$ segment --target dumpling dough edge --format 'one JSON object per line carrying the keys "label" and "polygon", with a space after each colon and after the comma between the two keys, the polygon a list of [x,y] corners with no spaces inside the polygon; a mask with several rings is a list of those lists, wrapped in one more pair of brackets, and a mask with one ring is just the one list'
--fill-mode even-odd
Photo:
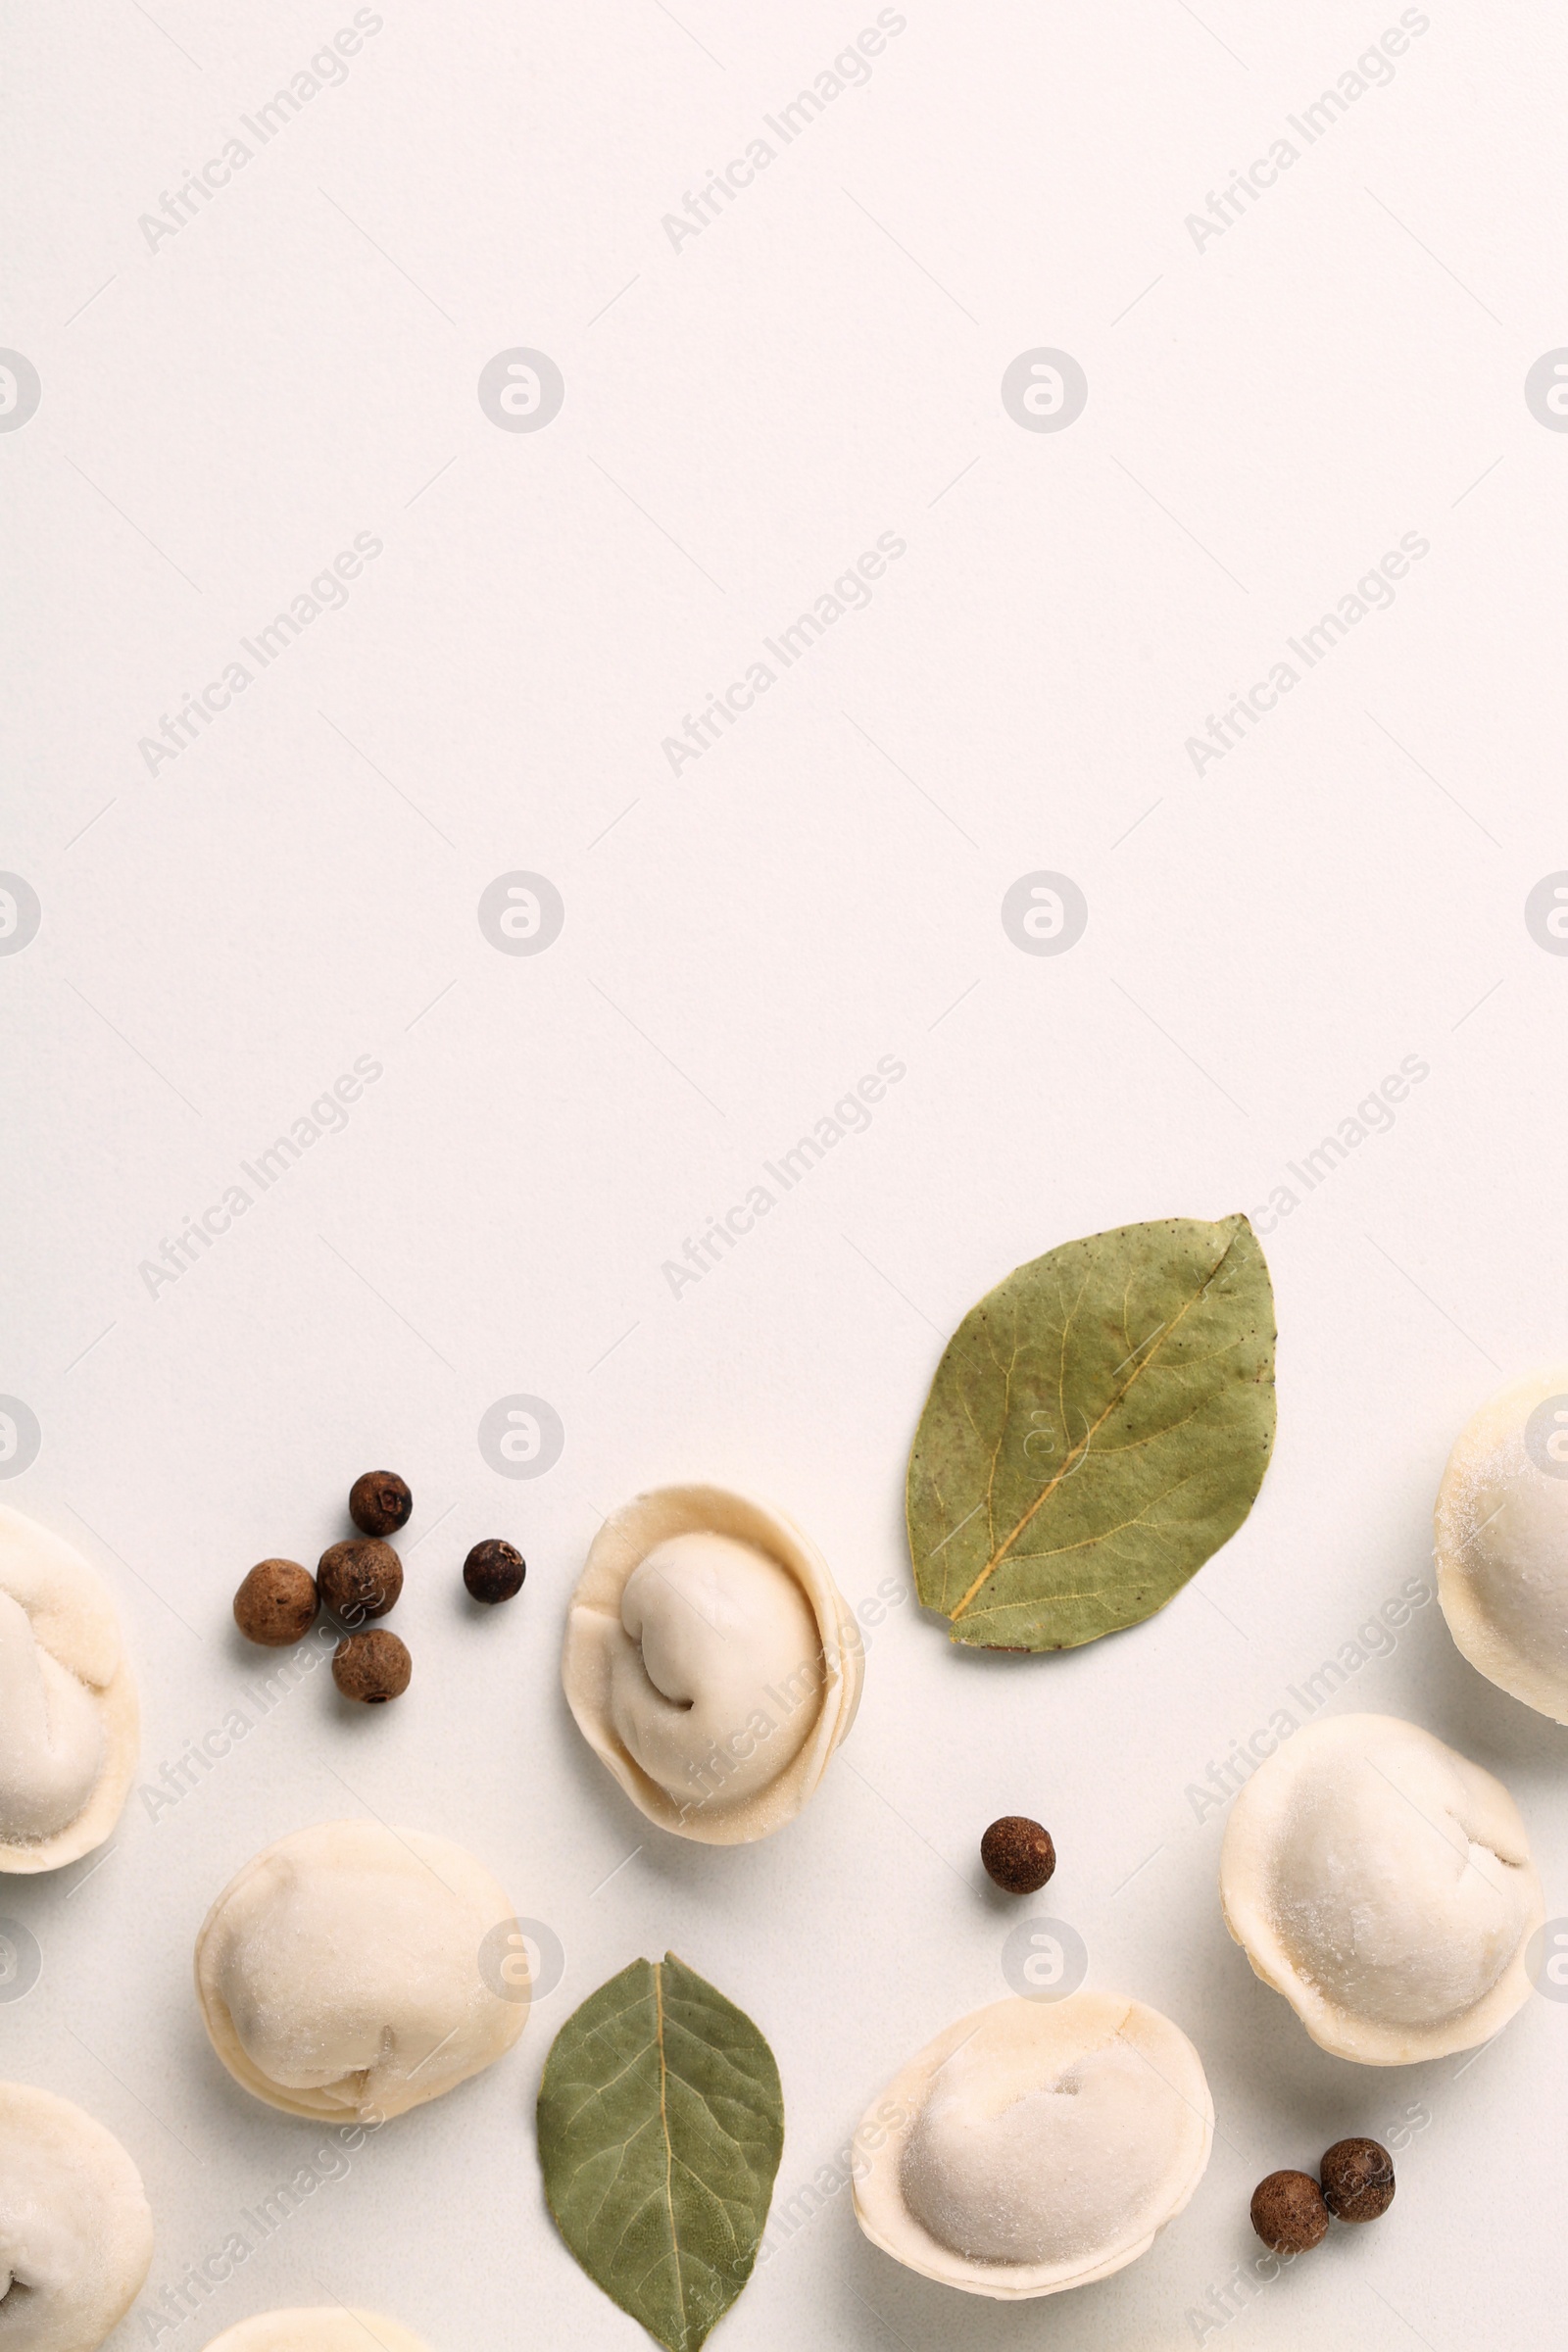
{"label": "dumpling dough edge", "polygon": [[1490,1462],[1505,1477],[1520,1448],[1519,1429],[1532,1407],[1556,1394],[1568,1394],[1568,1369],[1516,1380],[1478,1408],[1455,1439],[1439,1490],[1434,1512],[1435,1549],[1440,1603],[1454,1642],[1470,1664],[1493,1684],[1550,1720],[1568,1725],[1568,1688],[1497,1628],[1478,1596],[1465,1553],[1480,1530],[1472,1524],[1471,1492]]}
{"label": "dumpling dough edge", "polygon": [[36,1639],[83,1681],[96,1697],[105,1732],[105,1764],[88,1802],[70,1824],[45,1838],[15,1841],[0,1837],[0,1875],[30,1875],[66,1867],[108,1841],[123,1809],[139,1759],[140,1714],[136,1685],[124,1651],[118,1614],[104,1579],[79,1552],[46,1527],[8,1505],[0,1505],[0,1585],[10,1592],[6,1555],[32,1554],[33,1590],[52,1594],[35,1607],[24,1602]]}
{"label": "dumpling dough edge", "polygon": [[[1182,2030],[1160,2012],[1136,2000],[1083,1989],[1054,2004],[1038,2004],[1021,1998],[994,2003],[958,2019],[904,2066],[867,2110],[855,2134],[853,2198],[857,2219],[865,2237],[906,2267],[945,2284],[1000,2300],[1030,2299],[1091,2283],[1127,2266],[1149,2250],[1161,2229],[1189,2204],[1207,2167],[1213,2138],[1214,2105],[1199,2053]],[[1005,2010],[1049,2013],[1066,2042],[1070,2036],[1085,2054],[1118,2035],[1149,2057],[1150,2063],[1182,2099],[1189,2112],[1186,2147],[1190,2167],[1187,2184],[1142,2238],[1097,2263],[1078,2269],[1069,2263],[1027,2265],[968,2262],[929,2234],[905,2204],[901,2181],[903,2152],[937,2073],[985,2018]],[[901,2119],[891,2130],[882,2119],[891,2104]]]}
{"label": "dumpling dough edge", "polygon": [[[858,1626],[815,1544],[784,1514],[758,1500],[712,1485],[689,1483],[641,1494],[611,1515],[594,1539],[568,1609],[561,1669],[566,1700],[583,1736],[645,1817],[679,1836],[710,1844],[747,1843],[768,1835],[799,1815],[817,1788],[833,1753],[853,1725],[863,1684],[863,1647]],[[815,1618],[828,1669],[812,1732],[789,1766],[751,1800],[723,1813],[677,1801],[643,1770],[613,1732],[609,1716],[609,1657],[601,1636],[607,1619],[618,1627],[622,1594],[633,1571],[657,1544],[676,1535],[713,1531],[748,1543],[777,1561],[800,1583]]]}
{"label": "dumpling dough edge", "polygon": [[[321,2094],[281,2086],[260,2072],[245,2049],[218,1985],[216,1961],[210,1961],[209,1946],[225,1907],[251,1879],[267,1870],[286,1848],[302,1851],[343,1830],[361,1833],[377,1842],[388,1837],[432,1867],[446,1885],[457,1874],[462,1890],[458,1898],[471,1907],[476,1959],[479,1941],[491,1928],[514,1915],[509,1896],[478,1858],[453,1841],[410,1830],[391,1831],[372,1821],[326,1822],[291,1833],[261,1850],[236,1872],[211,1906],[197,1936],[194,1957],[195,1986],[203,2020],[214,2050],[234,2080],[256,2098],[281,2111],[317,2121],[350,2122],[375,2111],[388,2121],[484,2072],[515,2044],[526,2025],[532,2002],[498,2002],[496,2044],[484,2057],[449,2079],[437,2072],[424,2087],[404,2100],[347,2106],[326,2101]],[[477,1902],[482,1892],[486,1913],[481,1920]]]}
{"label": "dumpling dough edge", "polygon": [[104,2228],[96,2248],[105,2283],[117,2269],[120,2278],[82,2317],[83,2342],[99,2345],[112,2333],[137,2297],[149,2274],[154,2250],[154,2225],[140,2174],[130,2155],[105,2125],[70,2100],[32,2085],[0,2082],[0,2132],[30,2131],[71,2173],[75,2198],[82,2199],[81,2175],[97,2170]]}
{"label": "dumpling dough edge", "polygon": [[241,2322],[208,2344],[205,2352],[427,2352],[421,2340],[396,2323],[368,2310],[328,2307],[279,2309]]}
{"label": "dumpling dough edge", "polygon": [[1514,1961],[1487,1995],[1447,2027],[1398,2029],[1353,2016],[1302,1980],[1260,1900],[1248,1891],[1267,1885],[1267,1865],[1289,1807],[1296,1770],[1326,1732],[1363,1739],[1371,1726],[1419,1735],[1477,1778],[1490,1801],[1499,1802],[1528,1859],[1530,1851],[1525,1828],[1511,1794],[1498,1780],[1419,1726],[1387,1715],[1341,1715],[1296,1733],[1243,1788],[1227,1824],[1220,1859],[1220,1900],[1226,1929],[1245,1953],[1255,1975],[1290,2003],[1315,2043],[1336,2056],[1374,2066],[1411,2064],[1476,2047],[1495,2034],[1522,2007],[1532,1988],[1525,1963],[1529,1936],[1544,1920],[1544,1892],[1532,1859],[1528,1864],[1533,1899]]}

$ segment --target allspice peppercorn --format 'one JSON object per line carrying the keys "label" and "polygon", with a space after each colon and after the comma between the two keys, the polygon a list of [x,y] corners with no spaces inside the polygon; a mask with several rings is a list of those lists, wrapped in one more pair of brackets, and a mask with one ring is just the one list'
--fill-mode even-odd
{"label": "allspice peppercorn", "polygon": [[333,1544],[322,1554],[318,1567],[318,1583],[322,1603],[338,1620],[353,1624],[383,1616],[395,1605],[403,1587],[403,1567],[391,1545],[373,1539],[355,1539]]}
{"label": "allspice peppercorn", "polygon": [[1005,1816],[995,1820],[983,1834],[980,1859],[993,1882],[1006,1892],[1021,1895],[1037,1892],[1048,1883],[1055,1868],[1055,1852],[1053,1839],[1041,1824],[1027,1817]]}
{"label": "allspice peppercorn", "polygon": [[525,1560],[513,1544],[499,1539],[489,1539],[475,1544],[466,1556],[463,1573],[466,1590],[475,1600],[488,1604],[496,1604],[512,1599],[521,1588],[526,1574]]}
{"label": "allspice peppercorn", "polygon": [[412,1674],[412,1655],[398,1636],[380,1628],[348,1635],[333,1653],[332,1672],[338,1689],[346,1698],[362,1704],[382,1704],[400,1695],[408,1689]]}
{"label": "allspice peppercorn", "polygon": [[354,1524],[369,1537],[385,1537],[395,1533],[406,1524],[412,1513],[413,1499],[410,1488],[398,1474],[382,1469],[362,1474],[355,1482],[349,1497],[349,1512]]}
{"label": "allspice peppercorn", "polygon": [[317,1584],[303,1565],[286,1559],[269,1557],[252,1567],[234,1596],[233,1613],[240,1631],[250,1642],[269,1646],[289,1646],[301,1640],[315,1621],[319,1605]]}
{"label": "allspice peppercorn", "polygon": [[1265,2178],[1254,2190],[1250,2202],[1250,2220],[1257,2236],[1276,2253],[1295,2255],[1314,2248],[1326,2234],[1329,2225],[1329,2213],[1317,2181],[1300,2171],[1281,2170]]}
{"label": "allspice peppercorn", "polygon": [[1322,2158],[1320,2170],[1323,2197],[1330,2214],[1344,2223],[1360,2224],[1381,2217],[1393,2203],[1396,2187],[1394,2169],[1389,2151],[1370,2137],[1352,2136],[1335,2143]]}

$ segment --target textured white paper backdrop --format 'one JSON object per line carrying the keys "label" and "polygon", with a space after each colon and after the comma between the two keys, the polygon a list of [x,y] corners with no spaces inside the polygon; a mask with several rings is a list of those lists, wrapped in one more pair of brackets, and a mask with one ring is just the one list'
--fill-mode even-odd
{"label": "textured white paper backdrop", "polygon": [[[353,1720],[318,1674],[172,1807],[133,1801],[108,1861],[0,1889],[43,1954],[39,1984],[0,2011],[0,2071],[79,2099],[134,2151],[160,2225],[149,2296],[114,2343],[144,2343],[186,2277],[313,2153],[313,2132],[243,2098],[207,2052],[187,1979],[206,1904],[256,1847],[299,1824],[358,1811],[463,1838],[564,1942],[567,1971],[508,2064],[377,2138],[161,2341],[193,2351],[250,2310],[336,2296],[387,2309],[445,2352],[493,2343],[642,2340],[573,2267],[542,2208],[530,2102],[549,2038],[573,2004],[633,1955],[674,1947],[759,2019],[789,2099],[781,2206],[836,2157],[867,2096],[952,2016],[1000,1995],[1007,1907],[976,1881],[978,1832],[1002,1809],[1044,1816],[1062,1856],[1049,1904],[1085,1938],[1093,1981],[1167,2009],[1203,2053],[1221,2129],[1200,2194],[1147,2259],[1104,2285],[1033,2307],[957,2301],[866,2247],[840,2193],[781,2240],[722,2330],[727,2347],[1103,2347],[1534,2344],[1559,2324],[1568,2010],[1539,1999],[1475,2063],[1361,2071],[1319,2054],[1224,1936],[1213,1886],[1222,1820],[1188,1792],[1429,1560],[1429,1505],[1451,1435],[1500,1378],[1563,1355],[1563,960],[1525,900],[1568,861],[1561,771],[1564,439],[1526,372],[1568,339],[1561,271],[1565,25],[1548,6],[1410,10],[1389,73],[1293,131],[1402,12],[1237,0],[906,5],[857,85],[769,131],[878,11],[624,0],[594,10],[385,8],[316,96],[257,117],[356,14],[324,6],[6,8],[8,270],[0,338],[38,372],[38,411],[1,438],[12,694],[3,854],[42,908],[37,935],[3,960],[9,1300],[0,1387],[37,1418],[39,1453],[0,1494],[78,1541],[115,1587],[144,1686],[149,1786],[266,1671],[226,1625],[233,1584],[266,1551],[315,1559],[360,1468],[395,1464],[417,1492],[400,1629],[416,1656],[409,1698]],[[1057,1660],[961,1656],[906,1601],[874,1629],[860,1722],[808,1816],[757,1850],[712,1851],[650,1834],[575,1737],[555,1679],[564,1600],[599,1515],[642,1485],[703,1474],[772,1495],[816,1535],[853,1600],[903,1575],[902,1464],[942,1337],[991,1280],[1057,1241],[1136,1217],[1257,1210],[1279,1292],[1281,1424],[1273,1470],[1243,1534],[1151,1625]],[[1564,1737],[1473,1675],[1428,1605],[1329,1702],[1412,1715],[1503,1776],[1525,1809],[1553,1913],[1568,1908]],[[1253,2181],[1357,2131],[1400,2139],[1394,2214],[1250,2292]],[[717,1265],[676,1293],[664,1268],[885,1055],[906,1075]],[[565,1440],[547,1476],[509,1482],[479,1452],[480,1415],[517,1392],[549,1400]],[[1089,927],[1065,955],[1022,954],[1000,919],[1007,889],[1043,869],[1078,884]],[[518,869],[550,878],[565,926],[544,954],[498,954],[476,915],[487,887]],[[1079,362],[1088,407],[1061,431],[1023,430],[1002,402],[1003,371],[1042,346]],[[476,395],[482,368],[517,347],[557,364],[565,400],[541,430],[500,431]],[[764,649],[885,534],[905,550],[788,669]],[[240,650],[362,534],[381,551],[265,667]],[[265,1193],[241,1172],[364,1057],[381,1073]],[[522,1599],[474,1624],[456,1586],[467,1544],[495,1532],[528,1553]],[[1408,533],[1427,550],[1311,667],[1288,651]],[[1311,1189],[1290,1173],[1408,1057],[1428,1075]],[[1187,744],[1283,660],[1301,675],[1222,758]],[[698,758],[663,746],[760,659],[778,675]],[[253,1200],[173,1281],[143,1270],[237,1182]],[[143,747],[235,659],[254,673],[174,757]],[[693,235],[664,224],[759,137],[776,154]],[[1188,223],[1282,138],[1296,158],[1220,231]],[[167,235],[145,223],[236,135],[253,151]]]}

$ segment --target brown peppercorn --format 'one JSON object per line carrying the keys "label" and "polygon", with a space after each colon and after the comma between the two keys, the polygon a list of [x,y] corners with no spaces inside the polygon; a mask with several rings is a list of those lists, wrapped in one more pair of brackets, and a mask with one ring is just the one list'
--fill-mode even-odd
{"label": "brown peppercorn", "polygon": [[347,1540],[331,1546],[321,1555],[317,1573],[321,1603],[339,1620],[354,1625],[385,1615],[396,1603],[403,1586],[403,1569],[397,1553],[385,1543],[371,1539]]}
{"label": "brown peppercorn", "polygon": [[269,1558],[252,1567],[234,1596],[233,1613],[240,1631],[250,1642],[269,1646],[288,1646],[300,1641],[314,1623],[319,1604],[316,1582],[302,1565],[282,1558]]}
{"label": "brown peppercorn", "polygon": [[993,1882],[1007,1892],[1020,1895],[1035,1893],[1049,1882],[1055,1868],[1055,1850],[1050,1834],[1037,1822],[1022,1816],[1004,1816],[993,1822],[981,1838],[981,1859]]}
{"label": "brown peppercorn", "polygon": [[1257,2236],[1276,2253],[1296,2254],[1315,2248],[1327,2232],[1330,2217],[1318,2184],[1308,2174],[1285,2169],[1269,2175],[1255,2187],[1250,2203],[1250,2220]]}
{"label": "brown peppercorn", "polygon": [[466,1589],[475,1600],[488,1604],[497,1604],[513,1598],[522,1587],[526,1571],[524,1557],[510,1544],[498,1538],[480,1542],[471,1548],[465,1562],[463,1574]]}
{"label": "brown peppercorn", "polygon": [[383,1469],[363,1474],[355,1482],[349,1497],[349,1513],[356,1526],[370,1537],[385,1537],[395,1533],[406,1524],[412,1513],[413,1499],[410,1488],[398,1474]]}
{"label": "brown peppercorn", "polygon": [[1396,2189],[1391,2155],[1381,2144],[1368,2137],[1352,2136],[1335,2143],[1323,2156],[1320,2169],[1323,2197],[1329,2212],[1340,2221],[1356,2225],[1381,2217],[1391,2206]]}
{"label": "brown peppercorn", "polygon": [[412,1674],[412,1657],[406,1645],[397,1636],[380,1628],[347,1636],[334,1653],[332,1671],[337,1688],[347,1699],[366,1704],[378,1705],[398,1696],[408,1688]]}

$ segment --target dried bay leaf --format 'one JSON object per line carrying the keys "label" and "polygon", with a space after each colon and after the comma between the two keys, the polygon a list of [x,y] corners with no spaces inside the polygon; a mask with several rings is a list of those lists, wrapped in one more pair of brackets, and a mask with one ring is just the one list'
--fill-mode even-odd
{"label": "dried bay leaf", "polygon": [[1275,1433],[1273,1293],[1265,1260],[1250,1222],[1239,1214],[1214,1223],[1179,1218],[1129,1226],[1069,1243],[1016,1269],[966,1314],[944,1351],[916,1433],[906,1482],[906,1523],[919,1601],[949,1618],[952,1639],[969,1645],[1035,1650],[1074,1646],[1141,1621],[1162,1606],[1246,1519],[1262,1482]]}
{"label": "dried bay leaf", "polygon": [[671,2352],[695,2352],[748,2282],[762,2235],[783,2142],[783,2100],[777,2067],[766,2041],[752,2020],[671,1953],[662,1963],[636,1960],[591,1995],[562,2027],[546,2060],[538,2101],[538,2142],[547,2199],[567,2247],[594,2282]]}

